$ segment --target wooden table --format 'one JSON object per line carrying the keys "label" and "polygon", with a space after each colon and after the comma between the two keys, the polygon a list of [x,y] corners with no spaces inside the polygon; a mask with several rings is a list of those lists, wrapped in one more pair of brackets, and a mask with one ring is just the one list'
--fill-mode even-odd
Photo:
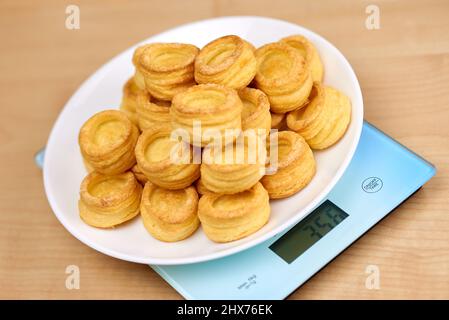
{"label": "wooden table", "polygon": [[[0,144],[0,289],[0,298],[63,298],[162,299],[181,298],[176,292],[147,266],[125,262],[103,255],[84,245],[68,233],[51,212],[44,193],[41,172],[33,163],[33,154],[45,144],[52,125],[65,102],[87,77],[110,58],[138,41],[164,30],[187,22],[224,15],[267,15],[297,23],[313,30],[327,38],[343,52],[355,69],[363,89],[366,119],[436,165],[438,173],[425,187],[353,245],[311,280],[290,296],[294,299],[315,299],[338,298],[348,299],[449,298],[449,26],[447,1],[374,1],[380,7],[380,30],[367,30],[365,8],[373,1],[338,1],[258,0],[253,1],[209,0],[182,1],[168,0],[138,1],[125,5],[123,1],[25,1],[3,0],[0,5]],[[68,4],[78,4],[81,12],[80,30],[65,29],[65,9]],[[81,273],[81,286],[79,290],[66,290],[66,265],[79,265]],[[380,269],[380,290],[370,290],[365,287],[367,265],[377,265]]]}

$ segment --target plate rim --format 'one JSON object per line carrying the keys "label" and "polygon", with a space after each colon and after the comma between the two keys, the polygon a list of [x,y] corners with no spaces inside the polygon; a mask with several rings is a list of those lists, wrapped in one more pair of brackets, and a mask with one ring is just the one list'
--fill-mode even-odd
{"label": "plate rim", "polygon": [[[340,179],[347,168],[355,153],[361,135],[363,124],[364,107],[363,96],[359,82],[354,70],[351,65],[341,51],[325,38],[319,34],[303,26],[285,20],[268,17],[258,16],[225,16],[194,21],[174,27],[153,35],[123,50],[110,59],[97,69],[85,80],[82,83],[66,102],[56,118],[49,135],[47,142],[47,151],[51,148],[52,142],[55,138],[54,132],[61,126],[61,118],[67,110],[67,106],[73,103],[74,100],[81,98],[92,85],[101,80],[109,65],[126,51],[131,48],[147,42],[149,38],[158,37],[163,35],[192,25],[218,21],[223,21],[235,19],[250,20],[263,20],[278,23],[286,24],[303,29],[317,36],[329,44],[335,54],[339,55],[341,59],[351,72],[350,76],[357,85],[358,89],[356,93],[359,96],[362,106],[359,110],[361,121],[356,121],[355,126],[356,137],[351,143],[350,149],[331,181],[314,200],[307,204],[302,211],[310,212],[325,198]],[[44,187],[48,202],[55,216],[70,234],[86,245],[102,253],[115,258],[127,261],[144,264],[167,265],[176,265],[198,263],[225,257],[246,250],[263,242],[284,231],[309,215],[300,216],[296,214],[270,231],[246,243],[217,252],[211,253],[200,257],[188,258],[190,257],[176,258],[141,258],[126,254],[97,244],[76,231],[66,219],[57,206],[56,201],[53,196],[49,191],[48,165],[47,157],[44,157],[43,172]]]}

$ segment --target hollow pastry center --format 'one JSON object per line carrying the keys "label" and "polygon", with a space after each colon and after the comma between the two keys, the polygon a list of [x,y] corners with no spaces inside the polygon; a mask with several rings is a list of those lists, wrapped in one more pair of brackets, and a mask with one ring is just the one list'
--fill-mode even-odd
{"label": "hollow pastry center", "polygon": [[245,206],[245,204],[249,203],[252,199],[253,197],[253,193],[249,190],[235,194],[231,195],[221,195],[220,197],[216,198],[212,205],[215,209],[230,211],[238,209]]}
{"label": "hollow pastry center", "polygon": [[250,101],[245,99],[242,99],[243,106],[242,113],[242,118],[245,119],[247,118],[257,110],[257,105]]}
{"label": "hollow pastry center", "polygon": [[225,43],[220,45],[219,45],[211,51],[208,57],[210,57],[209,58],[206,63],[211,66],[214,66],[222,64],[225,61],[231,56],[232,56],[234,52],[236,49],[236,45],[233,43]]}
{"label": "hollow pastry center", "polygon": [[286,43],[292,47],[297,50],[298,53],[304,58],[306,58],[307,54],[306,48],[305,47],[301,42],[295,41],[289,41]]}
{"label": "hollow pastry center", "polygon": [[126,134],[126,125],[122,122],[118,120],[111,120],[102,123],[98,126],[95,132],[94,137],[94,142],[99,146],[103,146],[107,145],[111,143],[111,141],[115,141]]}
{"label": "hollow pastry center", "polygon": [[172,141],[169,136],[164,136],[155,139],[148,145],[145,151],[145,158],[150,162],[156,162],[161,161],[170,157],[170,153],[173,149],[177,141]]}
{"label": "hollow pastry center", "polygon": [[120,178],[116,177],[118,178],[109,178],[105,180],[101,181],[98,182],[89,186],[89,193],[95,197],[100,198],[110,196],[116,194],[122,193],[122,191],[124,191],[126,183],[126,179]]}
{"label": "hollow pastry center", "polygon": [[192,61],[192,57],[189,55],[184,53],[184,52],[177,50],[168,48],[163,51],[158,52],[153,55],[152,58],[153,63],[159,65],[163,67],[169,67],[175,65],[183,65],[188,64]]}
{"label": "hollow pastry center", "polygon": [[205,90],[201,90],[201,92],[195,92],[187,95],[185,104],[188,107],[195,109],[212,108],[220,106],[226,103],[226,94],[221,91],[213,89],[207,89]]}
{"label": "hollow pastry center", "polygon": [[160,188],[156,188],[151,194],[150,199],[150,203],[152,203],[160,212],[164,212],[167,216],[174,215],[178,216],[180,211],[184,211],[187,201],[186,192],[183,190],[167,190]]}
{"label": "hollow pastry center", "polygon": [[259,69],[261,73],[268,77],[273,78],[281,78],[288,75],[292,66],[291,57],[286,53],[280,50],[273,50],[266,55],[260,65]]}

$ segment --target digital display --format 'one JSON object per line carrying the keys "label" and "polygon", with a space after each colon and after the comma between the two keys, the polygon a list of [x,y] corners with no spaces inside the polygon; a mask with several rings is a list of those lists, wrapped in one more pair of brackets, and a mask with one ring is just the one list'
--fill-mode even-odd
{"label": "digital display", "polygon": [[309,248],[344,220],[349,215],[329,200],[326,200],[311,213],[275,242],[269,247],[270,249],[288,263],[291,263]]}

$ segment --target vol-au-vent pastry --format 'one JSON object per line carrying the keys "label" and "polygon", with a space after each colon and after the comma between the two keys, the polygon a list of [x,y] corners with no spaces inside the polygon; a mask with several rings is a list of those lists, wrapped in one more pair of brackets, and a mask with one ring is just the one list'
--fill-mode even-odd
{"label": "vol-au-vent pastry", "polygon": [[336,89],[326,86],[324,86],[319,83],[315,83],[309,98],[309,102],[304,108],[290,112],[287,116],[287,124],[289,128],[303,136],[311,148],[317,150],[329,147],[337,142],[344,134],[350,122],[351,116],[351,102],[348,97]]}
{"label": "vol-au-vent pastry", "polygon": [[123,111],[134,124],[138,125],[137,117],[136,113],[137,101],[138,94],[143,91],[134,83],[134,78],[130,78],[125,84],[123,88],[123,93],[122,100],[120,106],[120,110]]}
{"label": "vol-au-vent pastry", "polygon": [[153,99],[146,91],[141,91],[137,96],[137,109],[136,109],[139,128],[143,131],[154,125],[162,123],[170,123],[171,121],[170,112],[169,114],[171,104],[169,101],[157,100]]}
{"label": "vol-au-vent pastry", "polygon": [[[192,145],[199,146],[205,146],[216,139],[220,139],[226,141],[226,139],[235,139],[241,130],[241,123],[242,103],[236,91],[236,90],[221,85],[213,84],[200,84],[192,87],[174,97],[170,111],[172,123],[174,129],[183,129],[189,133]],[[201,126],[200,130],[194,130],[195,123]]]}
{"label": "vol-au-vent pastry", "polygon": [[140,169],[148,179],[152,183],[163,188],[170,189],[182,189],[191,185],[200,175],[200,168],[199,164],[193,163],[193,151],[191,146],[185,142],[172,139],[171,135],[172,129],[169,124],[161,124],[150,127],[141,134],[136,145],[135,152],[138,165]]}
{"label": "vol-au-vent pastry", "polygon": [[133,64],[135,68],[135,72],[133,77],[135,85],[141,90],[146,90],[145,82],[144,77],[141,71],[142,67],[140,65],[139,60],[145,48],[149,46],[151,44],[148,44],[137,47],[137,48],[134,52],[132,59]]}
{"label": "vol-au-vent pastry", "polygon": [[250,129],[256,130],[261,129],[263,134],[268,135],[270,131],[271,127],[271,120],[270,107],[268,99],[266,95],[261,91],[257,89],[249,88],[244,88],[240,90],[239,89],[238,93],[243,105],[242,114],[242,130],[244,131]]}
{"label": "vol-au-vent pastry", "polygon": [[105,175],[95,172],[88,174],[81,183],[80,191],[79,210],[80,216],[84,222],[92,226],[102,228],[108,228],[116,226],[133,218],[139,214],[142,189],[141,185],[137,181],[130,171],[115,175]]}
{"label": "vol-au-vent pastry", "polygon": [[257,183],[265,173],[266,149],[265,141],[259,136],[255,134],[245,135],[240,136],[236,142],[222,146],[212,145],[208,145],[203,151],[201,169],[201,181],[205,188],[215,193],[226,194],[234,194],[249,189]]}
{"label": "vol-au-vent pastry", "polygon": [[133,151],[135,147],[139,134],[139,130],[123,112],[116,110],[106,110],[96,114],[86,121],[81,128],[79,134],[79,143],[82,155],[88,167],[100,173],[112,175],[124,172],[132,168],[136,161],[135,156]]}
{"label": "vol-au-vent pastry", "polygon": [[280,114],[271,112],[271,128],[273,129],[282,130],[286,129],[287,126],[286,121],[286,114]]}
{"label": "vol-au-vent pastry", "polygon": [[320,57],[317,50],[314,46],[308,39],[303,36],[299,35],[294,35],[282,39],[279,41],[289,45],[296,49],[306,61],[306,62],[310,69],[313,81],[316,82],[321,82],[323,78],[324,68]]}
{"label": "vol-au-vent pastry", "polygon": [[276,199],[288,197],[296,193],[308,185],[315,174],[316,168],[314,157],[310,148],[304,139],[297,133],[290,131],[282,131],[274,134],[277,135],[277,172],[273,174],[264,176],[261,181],[263,185],[268,192],[271,199]]}
{"label": "vol-au-vent pastry", "polygon": [[187,238],[193,234],[197,229],[199,225],[199,221],[197,213],[198,203],[198,196],[195,187],[191,186],[184,189],[176,190],[169,190],[161,188],[149,182],[145,186],[143,191],[140,210],[143,222],[145,227],[150,234],[157,239],[162,241],[171,242],[179,241]]}
{"label": "vol-au-vent pastry", "polygon": [[269,197],[267,192],[259,181],[251,188],[245,191],[231,195],[208,193],[204,194],[199,200],[198,215],[205,233],[208,238],[216,242],[229,242],[243,238],[257,231],[267,223],[271,212],[269,201]]}
{"label": "vol-au-vent pastry", "polygon": [[138,182],[142,184],[143,185],[145,185],[146,182],[148,182],[148,178],[145,176],[140,168],[137,163],[132,167],[132,169],[131,170]]}
{"label": "vol-au-vent pastry", "polygon": [[144,79],[145,87],[152,97],[161,100],[171,101],[176,94],[185,90],[195,84],[194,77],[194,62],[199,50],[195,45],[175,43],[154,43],[144,47],[142,51],[138,56],[138,69]]}
{"label": "vol-au-vent pastry", "polygon": [[246,41],[235,35],[228,35],[212,41],[202,48],[195,61],[195,79],[197,83],[212,83],[221,84],[231,88],[238,89],[244,88],[251,82],[255,75],[256,71],[256,60],[254,54],[254,47]]}
{"label": "vol-au-vent pastry", "polygon": [[292,47],[284,43],[279,42],[265,45],[256,50],[257,68],[257,72],[255,78],[255,83],[257,88],[262,90],[269,98],[271,111],[277,113],[285,113],[302,107],[306,102],[310,92],[313,83],[310,71],[303,57]]}

